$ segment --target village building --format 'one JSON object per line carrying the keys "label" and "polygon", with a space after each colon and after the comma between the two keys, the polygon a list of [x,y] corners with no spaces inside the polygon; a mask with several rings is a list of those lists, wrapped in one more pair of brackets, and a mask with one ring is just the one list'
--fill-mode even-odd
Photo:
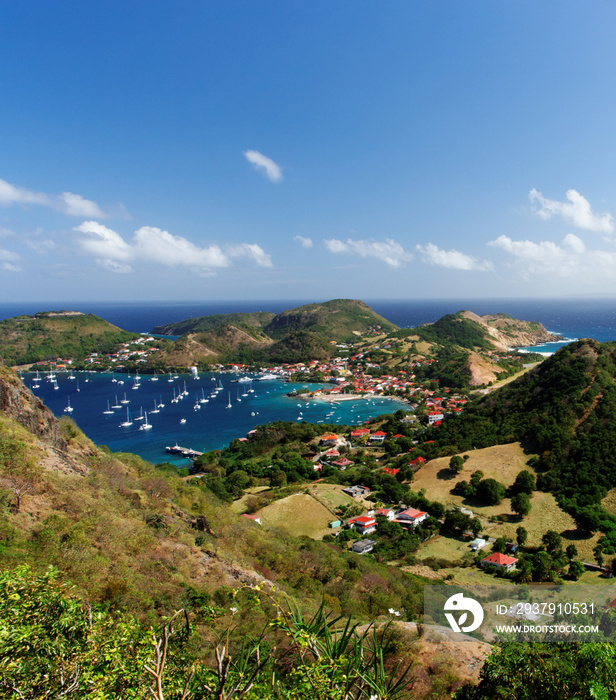
{"label": "village building", "polygon": [[427,519],[429,513],[410,508],[397,514],[397,515],[393,521],[402,525],[407,526],[411,525],[413,528],[422,522]]}
{"label": "village building", "polygon": [[366,487],[359,485],[354,485],[342,489],[342,492],[354,498],[360,497],[364,497],[370,493],[370,489]]}
{"label": "village building", "polygon": [[369,534],[375,531],[377,523],[374,517],[366,515],[362,515],[351,519],[347,521],[347,527],[354,529],[361,534]]}
{"label": "village building", "polygon": [[354,543],[351,548],[352,551],[359,554],[364,554],[373,551],[374,547],[377,543],[375,541],[368,539],[363,539],[365,540],[360,540]]}
{"label": "village building", "polygon": [[518,559],[501,553],[494,553],[481,560],[481,567],[486,568],[492,566],[500,570],[510,571],[510,570],[514,569]]}

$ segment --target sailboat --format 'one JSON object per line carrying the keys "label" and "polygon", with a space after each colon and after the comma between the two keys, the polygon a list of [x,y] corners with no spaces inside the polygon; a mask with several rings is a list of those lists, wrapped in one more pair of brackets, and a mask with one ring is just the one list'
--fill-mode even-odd
{"label": "sailboat", "polygon": [[228,399],[228,403],[226,407],[227,408],[232,408],[232,406],[230,397],[230,393],[229,391]]}
{"label": "sailboat", "polygon": [[147,412],[145,412],[145,422],[141,425],[139,429],[142,430],[147,430],[152,428],[152,425],[148,423],[147,416]]}
{"label": "sailboat", "polygon": [[132,425],[133,424],[131,420],[130,419],[129,409],[127,406],[127,416],[126,421],[120,424],[120,427],[128,427]]}
{"label": "sailboat", "polygon": [[194,406],[194,410],[200,410],[201,406],[198,396],[198,394],[196,394],[196,397]]}
{"label": "sailboat", "polygon": [[121,408],[121,406],[118,402],[117,395],[115,395],[115,404],[111,407],[114,409]]}
{"label": "sailboat", "polygon": [[[160,411],[157,404],[156,400],[154,398],[154,406],[155,406],[154,410],[151,411],[151,413],[159,413]],[[146,422],[147,420],[147,412],[146,414]]]}
{"label": "sailboat", "polygon": [[189,394],[186,387],[186,381],[184,381],[184,389],[182,393],[183,396],[188,396]]}
{"label": "sailboat", "polygon": [[103,414],[113,414],[113,411],[110,406],[110,402],[108,399],[108,406],[106,411],[103,411]]}
{"label": "sailboat", "polygon": [[126,398],[126,391],[124,394],[124,399],[119,402],[122,404],[127,404],[131,401]]}
{"label": "sailboat", "polygon": [[208,402],[210,400],[206,398],[205,397],[204,390],[202,387],[202,397],[203,398],[199,399],[199,403],[204,404]]}
{"label": "sailboat", "polygon": [[140,415],[133,420],[138,421],[144,420],[143,409],[141,406],[140,411]]}
{"label": "sailboat", "polygon": [[156,371],[153,376],[149,379],[152,381],[158,381],[159,379],[156,373]]}
{"label": "sailboat", "polygon": [[243,400],[240,397],[239,393],[239,389],[237,392],[237,402],[241,402]]}
{"label": "sailboat", "polygon": [[79,392],[80,392],[79,382],[77,379],[76,387],[76,391]]}
{"label": "sailboat", "polygon": [[70,401],[70,397],[68,397],[67,401],[67,405],[64,409],[64,412],[70,413],[74,410],[72,406],[71,408]]}
{"label": "sailboat", "polygon": [[166,404],[162,403],[162,394],[160,397],[160,402],[157,407],[160,409],[164,408]]}

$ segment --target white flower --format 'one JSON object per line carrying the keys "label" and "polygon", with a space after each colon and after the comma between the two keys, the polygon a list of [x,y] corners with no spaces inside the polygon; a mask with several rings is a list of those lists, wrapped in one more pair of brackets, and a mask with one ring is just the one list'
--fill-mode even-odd
{"label": "white flower", "polygon": [[[389,608],[388,610],[389,614],[399,617],[400,616],[400,612],[393,609],[394,608]],[[369,699],[372,700],[372,699],[373,698]]]}
{"label": "white flower", "polygon": [[238,610],[238,608],[236,607],[231,607],[230,610],[233,613],[231,614],[235,614]]}

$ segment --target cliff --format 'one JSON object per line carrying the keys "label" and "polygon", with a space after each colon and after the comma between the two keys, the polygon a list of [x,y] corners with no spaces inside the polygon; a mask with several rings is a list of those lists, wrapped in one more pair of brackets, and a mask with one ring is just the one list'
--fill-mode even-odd
{"label": "cliff", "polygon": [[504,351],[514,347],[529,346],[564,340],[563,336],[550,333],[541,323],[514,319],[503,313],[480,316],[469,311],[462,311],[459,315],[481,325],[488,333],[491,341],[496,348]]}

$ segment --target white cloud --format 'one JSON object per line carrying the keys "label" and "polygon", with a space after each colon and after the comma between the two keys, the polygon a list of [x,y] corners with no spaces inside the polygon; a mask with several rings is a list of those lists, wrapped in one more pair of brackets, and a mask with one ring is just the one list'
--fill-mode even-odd
{"label": "white cloud", "polygon": [[70,216],[83,217],[102,217],[106,216],[95,202],[86,199],[79,195],[68,192],[64,192],[58,197],[60,211]]}
{"label": "white cloud", "polygon": [[304,237],[300,235],[295,235],[294,240],[299,242],[304,248],[309,248],[313,247],[313,242],[311,238]]}
{"label": "white cloud", "polygon": [[137,261],[153,262],[170,267],[184,266],[202,271],[230,266],[232,258],[245,257],[262,267],[272,267],[271,257],[258,245],[245,243],[227,246],[226,251],[216,244],[201,248],[184,237],[173,235],[159,228],[144,226],[135,231],[132,241],[127,243],[121,235],[96,221],[86,221],[73,230],[85,235],[79,241],[82,250],[96,259],[98,263],[110,271],[123,273],[131,271],[130,262]]}
{"label": "white cloud", "polygon": [[228,247],[228,254],[232,257],[246,257],[253,260],[259,267],[274,267],[270,255],[265,253],[259,245],[255,244],[244,244],[233,245]]}
{"label": "white cloud", "polygon": [[601,232],[610,233],[614,232],[614,220],[610,213],[598,214],[594,213],[590,204],[580,193],[573,189],[567,190],[566,195],[569,202],[560,202],[543,197],[534,187],[529,194],[530,201],[538,201],[541,206],[536,212],[541,219],[548,220],[555,215],[560,216],[569,223],[579,228]]}
{"label": "white cloud", "polygon": [[416,248],[422,255],[424,261],[430,264],[452,269],[468,271],[487,271],[493,269],[493,265],[490,261],[480,260],[455,250],[443,250],[431,243],[429,243],[424,246],[417,244]]}
{"label": "white cloud", "polygon": [[331,253],[355,255],[368,258],[370,257],[378,259],[393,267],[399,267],[405,262],[411,261],[413,257],[412,253],[407,253],[402,246],[391,239],[387,239],[383,242],[373,241],[355,241],[350,238],[345,241],[334,239],[324,240],[325,245]]}
{"label": "white cloud", "polygon": [[581,239],[573,234],[569,234],[563,239],[562,246],[547,240],[537,243],[527,240],[515,241],[503,234],[487,244],[492,247],[500,249],[511,256],[513,261],[523,275],[536,274],[551,275],[555,277],[568,278],[587,283],[591,280],[605,279],[612,280],[616,279],[616,253],[604,250],[589,250]]}
{"label": "white cloud", "polygon": [[276,183],[282,181],[283,178],[280,166],[266,156],[255,150],[248,150],[243,153],[246,158],[253,166],[256,171],[261,173],[272,182]]}
{"label": "white cloud", "polygon": [[0,180],[0,204],[10,205],[13,204],[38,204],[51,206],[51,199],[46,195],[42,193],[36,193],[13,185],[1,179]]}
{"label": "white cloud", "polygon": [[142,227],[135,232],[133,247],[134,251],[134,256],[139,259],[157,262],[167,266],[187,265],[193,267],[225,267],[229,265],[228,258],[217,245],[201,248],[182,237],[173,235],[156,227]]}
{"label": "white cloud", "polygon": [[128,260],[133,257],[134,251],[129,244],[127,244],[119,234],[105,226],[95,221],[87,221],[73,229],[88,236],[87,238],[80,240],[80,244],[83,250],[100,259],[119,260]]}
{"label": "white cloud", "polygon": [[20,255],[12,251],[2,248],[0,248],[0,254],[1,268],[6,271],[13,272],[18,272],[23,269],[14,263],[20,259]]}
{"label": "white cloud", "polygon": [[[109,214],[102,210],[96,202],[86,199],[80,195],[69,192],[65,192],[60,195],[52,195],[31,191],[24,188],[15,186],[5,181],[0,179],[0,205],[34,204],[48,207],[69,216],[106,218]],[[121,211],[125,213],[125,209],[119,205]]]}
{"label": "white cloud", "polygon": [[0,260],[5,260],[12,261],[20,259],[20,256],[16,253],[0,247]]}

